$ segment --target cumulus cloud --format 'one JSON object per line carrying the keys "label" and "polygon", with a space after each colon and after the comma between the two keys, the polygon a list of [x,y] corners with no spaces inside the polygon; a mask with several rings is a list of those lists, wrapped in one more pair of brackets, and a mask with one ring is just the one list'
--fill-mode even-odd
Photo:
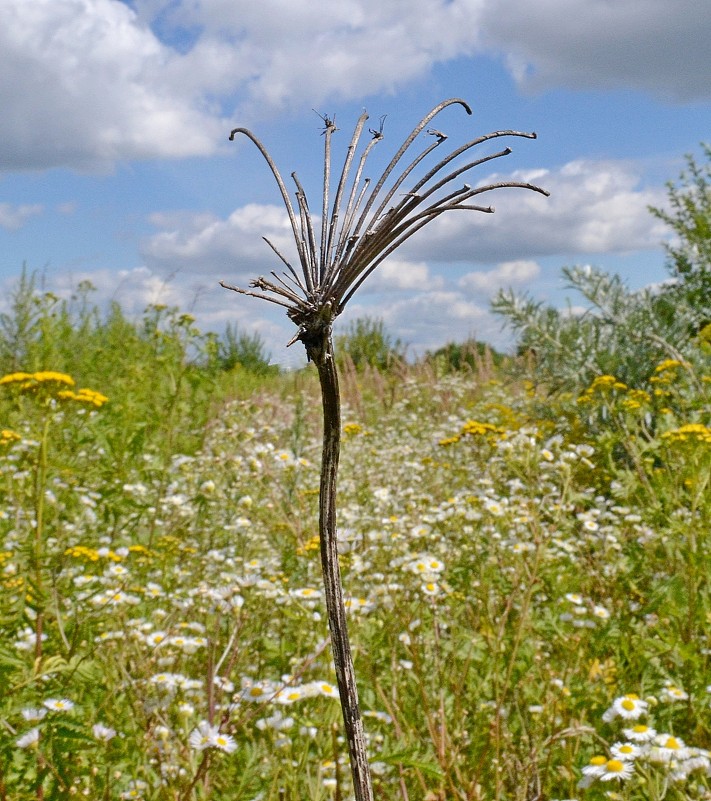
{"label": "cumulus cloud", "polygon": [[316,103],[330,97],[347,99],[383,91],[393,91],[395,87],[427,72],[434,63],[473,52],[478,36],[478,18],[481,0],[413,0],[384,3],[379,0],[340,0],[328,3],[314,3],[309,0],[264,0],[258,3],[234,2],[230,0],[197,0],[169,5],[151,0],[137,0],[138,9],[149,17],[162,13],[162,18],[176,26],[202,28],[202,41],[230,39],[252,71],[241,88],[251,103],[273,108],[299,107],[304,96]]}
{"label": "cumulus cloud", "polygon": [[16,230],[22,227],[28,219],[39,214],[43,211],[43,206],[39,204],[29,204],[15,205],[6,202],[0,203],[0,227],[12,231]]}
{"label": "cumulus cloud", "polygon": [[[502,189],[488,196],[496,205],[495,215],[472,212],[444,215],[408,241],[394,258],[387,259],[365,282],[362,292],[416,290],[426,284],[432,289],[442,289],[442,280],[433,270],[434,266],[451,263],[500,265],[487,271],[472,271],[462,279],[461,288],[488,292],[494,286],[519,284],[536,277],[538,266],[533,259],[548,256],[622,253],[658,247],[667,227],[648,213],[648,205],[664,205],[665,191],[643,187],[632,165],[608,162],[573,161],[555,170],[535,170],[487,178],[487,183],[505,178],[538,183],[552,192],[550,198],[520,189]],[[283,265],[261,238],[266,236],[297,270],[298,263],[288,217],[281,206],[255,203],[236,208],[226,219],[212,214],[179,213],[155,214],[151,219],[159,232],[143,240],[141,254],[150,269],[179,270],[195,273],[217,273],[235,284],[273,271],[282,272]]]}
{"label": "cumulus cloud", "polygon": [[403,259],[389,258],[378,266],[371,276],[363,284],[361,294],[422,290],[424,288],[442,288],[444,281],[440,276],[432,276],[428,265],[423,262],[411,262]]}
{"label": "cumulus cloud", "polygon": [[196,56],[183,56],[162,44],[148,28],[139,24],[135,12],[116,0],[3,0],[0,33],[0,138],[4,144],[0,152],[0,169],[41,169],[59,165],[85,169],[110,166],[117,159],[184,156],[214,152],[216,142],[224,139],[224,127],[202,96],[215,76],[202,74],[198,86],[187,77],[205,72],[210,62],[201,50]]}
{"label": "cumulus cloud", "polygon": [[486,338],[489,332],[495,333],[496,325],[488,312],[480,306],[466,299],[461,292],[448,290],[420,291],[409,297],[400,299],[393,303],[380,302],[375,304],[361,305],[357,303],[347,310],[345,321],[366,315],[382,319],[388,331],[413,348],[413,353],[420,353],[437,348],[449,341],[462,341],[471,336]]}
{"label": "cumulus cloud", "polygon": [[709,97],[707,43],[711,35],[711,6],[692,0],[619,0],[613,3],[584,0],[547,0],[535,4],[527,0],[414,0],[384,4],[378,0],[341,0],[327,4],[315,4],[306,0],[266,0],[259,4],[216,0],[135,0],[135,5],[147,20],[159,18],[164,26],[201,30],[198,46],[229,41],[239,54],[238,64],[250,64],[250,73],[242,75],[241,90],[254,102],[274,109],[292,105],[305,96],[315,103],[329,97],[346,99],[394,89],[407,81],[425,74],[434,64],[463,55],[495,51],[500,52],[515,78],[526,87],[563,86],[574,88],[637,88],[680,100]]}
{"label": "cumulus cloud", "polygon": [[[288,367],[299,366],[306,362],[303,348],[284,348],[295,332],[293,326],[279,310],[254,300],[235,296],[218,285],[218,276],[197,276],[180,272],[168,273],[142,266],[115,271],[107,269],[62,271],[52,272],[42,276],[42,287],[64,300],[71,301],[80,282],[90,282],[94,289],[89,298],[100,309],[108,309],[110,303],[117,301],[129,319],[139,319],[149,305],[160,304],[192,314],[200,330],[221,333],[228,323],[247,333],[259,335],[274,361]],[[0,312],[8,312],[14,279],[6,279],[2,284],[0,294]]]}
{"label": "cumulus cloud", "polygon": [[3,0],[0,33],[0,136],[3,142],[0,169],[21,170],[66,166],[86,170],[110,168],[117,160],[182,157],[213,154],[223,140],[229,117],[249,120],[332,100],[356,100],[379,92],[390,93],[429,73],[433,66],[459,57],[496,52],[502,56],[518,81],[525,87],[639,88],[679,100],[709,98],[707,44],[711,36],[711,5],[693,0],[618,0],[614,4],[581,0],[413,0],[384,3],[379,0],[337,0],[327,4],[300,0],[265,0],[259,3],[209,0]]}
{"label": "cumulus cloud", "polygon": [[549,0],[533,3],[528,0],[488,0],[482,6],[480,22],[486,40],[503,52],[514,76],[525,87],[537,89],[554,85],[590,89],[635,88],[682,101],[711,98],[709,76],[708,43],[711,38],[711,4],[690,0],[618,0],[614,2],[591,2],[587,0]]}
{"label": "cumulus cloud", "polygon": [[191,272],[222,273],[222,277],[232,281],[244,281],[273,270],[282,271],[283,264],[261,237],[266,237],[293,266],[299,268],[289,220],[283,207],[263,204],[249,204],[235,210],[226,220],[211,214],[154,214],[151,219],[154,225],[163,230],[142,242],[142,257],[151,268],[185,269]]}
{"label": "cumulus cloud", "polygon": [[488,263],[554,255],[610,253],[625,253],[640,249],[657,248],[667,228],[649,214],[648,205],[663,206],[666,198],[663,189],[642,187],[640,177],[632,164],[578,160],[568,163],[557,169],[514,172],[507,176],[491,176],[486,182],[508,179],[535,183],[550,191],[549,198],[522,189],[504,189],[480,196],[495,205],[495,215],[484,215],[476,212],[444,215],[429,226],[425,235],[404,245],[403,254],[407,255],[411,249],[426,261]]}
{"label": "cumulus cloud", "polygon": [[509,287],[526,283],[538,277],[541,271],[537,262],[530,260],[514,260],[516,261],[503,262],[493,269],[486,271],[475,271],[466,274],[459,279],[458,286],[464,290],[490,294],[502,287]]}

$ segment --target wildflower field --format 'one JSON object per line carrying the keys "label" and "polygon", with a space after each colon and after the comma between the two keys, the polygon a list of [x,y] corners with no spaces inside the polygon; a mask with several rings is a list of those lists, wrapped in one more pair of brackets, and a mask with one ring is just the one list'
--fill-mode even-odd
{"label": "wildflower field", "polygon": [[[711,613],[709,533],[711,529],[711,351],[707,329],[691,340],[684,359],[658,358],[641,365],[637,382],[599,372],[572,391],[525,379],[514,363],[497,370],[481,359],[475,369],[446,370],[434,360],[379,371],[343,365],[344,431],[339,508],[341,567],[376,796],[380,799],[711,799]],[[321,414],[316,376],[309,370],[281,374],[216,369],[215,340],[199,334],[189,316],[154,306],[140,324],[129,324],[118,311],[101,322],[79,300],[76,313],[46,295],[34,303],[33,331],[0,380],[0,799],[103,799],[273,801],[349,799],[350,780],[322,598],[317,528]]]}

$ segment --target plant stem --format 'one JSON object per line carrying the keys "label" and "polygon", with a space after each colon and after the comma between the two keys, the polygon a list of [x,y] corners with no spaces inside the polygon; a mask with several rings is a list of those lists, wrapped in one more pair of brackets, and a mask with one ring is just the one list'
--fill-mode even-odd
{"label": "plant stem", "polygon": [[336,493],[341,433],[340,398],[337,371],[334,357],[330,322],[323,322],[316,330],[311,329],[302,336],[309,357],[316,365],[321,385],[323,416],[323,444],[319,504],[319,527],[321,558],[327,611],[331,636],[332,650],[349,752],[356,801],[373,801],[373,795],[363,727],[360,713],[354,667],[348,634],[337,547],[336,510]]}
{"label": "plant stem", "polygon": [[34,579],[35,585],[33,589],[34,602],[36,606],[35,635],[35,647],[34,652],[35,660],[39,669],[38,661],[42,656],[42,646],[44,619],[44,594],[42,574],[43,563],[44,517],[45,496],[48,464],[48,446],[50,423],[50,416],[47,412],[44,421],[38,456],[38,463],[35,475],[35,533],[33,553],[32,558],[34,570]]}

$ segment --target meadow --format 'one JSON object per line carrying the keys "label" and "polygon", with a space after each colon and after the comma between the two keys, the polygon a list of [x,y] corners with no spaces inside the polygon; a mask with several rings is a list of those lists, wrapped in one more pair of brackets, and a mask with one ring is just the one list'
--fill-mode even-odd
{"label": "meadow", "polygon": [[[681,359],[628,342],[631,356],[615,373],[581,369],[555,383],[528,354],[495,367],[486,354],[452,365],[448,360],[396,361],[382,369],[343,359],[344,441],[339,489],[341,565],[376,798],[410,800],[711,799],[711,553],[711,330],[708,326],[690,337]],[[347,801],[350,778],[322,599],[317,523],[321,423],[318,384],[314,370],[281,373],[266,367],[245,338],[223,343],[198,331],[190,315],[156,306],[132,322],[116,307],[102,317],[84,285],[68,303],[40,290],[25,274],[3,326],[0,391],[0,799],[144,799],[148,801]]]}

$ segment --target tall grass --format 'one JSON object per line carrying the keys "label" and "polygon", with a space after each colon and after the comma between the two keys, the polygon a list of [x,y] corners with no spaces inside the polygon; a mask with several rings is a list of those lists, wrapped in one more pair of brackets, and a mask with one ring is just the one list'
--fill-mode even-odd
{"label": "tall grass", "polygon": [[[639,383],[600,374],[568,393],[507,379],[488,362],[477,371],[440,373],[433,364],[399,365],[395,375],[347,369],[339,540],[362,704],[368,725],[376,797],[384,799],[603,799],[710,798],[711,707],[709,701],[711,402],[711,353],[700,338],[687,359],[648,362]],[[215,369],[208,357],[212,343],[178,310],[152,308],[136,323],[116,308],[103,318],[78,296],[72,308],[43,295],[16,318],[2,321],[19,332],[3,357],[3,374],[27,373],[0,385],[0,799],[245,799],[347,799],[351,795],[346,746],[337,733],[340,714],[330,664],[319,567],[315,503],[320,448],[317,380],[312,373],[255,376]],[[103,404],[77,399],[83,387],[109,397]]]}

